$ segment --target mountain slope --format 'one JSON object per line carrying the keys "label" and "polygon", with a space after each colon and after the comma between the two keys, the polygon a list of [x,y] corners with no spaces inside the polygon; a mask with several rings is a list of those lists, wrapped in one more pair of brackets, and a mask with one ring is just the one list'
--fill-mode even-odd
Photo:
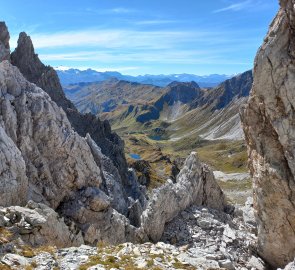
{"label": "mountain slope", "polygon": [[[81,136],[76,132],[63,108],[53,100],[60,89],[50,88],[59,82],[52,69],[43,65],[34,53],[30,39],[23,33],[20,38],[18,49],[11,57],[14,64],[18,64],[20,69],[8,62],[4,53],[0,59],[0,135],[0,188],[1,194],[0,203],[1,209],[0,218],[1,248],[5,244],[4,252],[14,251],[15,247],[50,245],[61,247],[85,244],[95,245],[100,242],[113,244],[125,242],[141,242],[160,237],[163,233],[165,224],[181,211],[193,204],[204,204],[222,211],[225,206],[224,195],[214,179],[213,173],[203,174],[205,165],[201,164],[194,153],[188,158],[182,171],[174,184],[169,183],[162,188],[163,193],[155,192],[152,196],[151,201],[147,202],[144,188],[139,186],[133,170],[124,169],[129,171],[127,183],[123,181],[118,170],[107,156],[103,155],[99,147],[89,134]],[[45,87],[52,97],[35,84],[30,82],[20,73],[21,68],[33,79]],[[158,205],[169,198],[175,207],[158,210]],[[35,66],[29,65],[35,62],[43,72],[33,74]],[[67,99],[59,101],[61,105],[72,103]],[[161,226],[151,229],[150,225],[158,222]],[[2,237],[4,231],[7,236],[14,235],[9,240]],[[183,192],[190,195],[180,201]],[[0,45],[5,44],[1,38],[8,35],[0,35]],[[25,46],[29,45],[30,51],[26,54]],[[81,120],[87,121],[87,117],[81,115]],[[80,114],[75,110],[75,117]],[[174,198],[168,195],[174,193]],[[164,209],[165,215],[160,214]],[[6,25],[3,29],[7,32]],[[69,113],[70,118],[74,115]]]}
{"label": "mountain slope", "polygon": [[185,114],[174,122],[169,129],[178,131],[171,137],[174,140],[195,134],[205,139],[210,140],[226,139],[237,140],[243,139],[243,134],[240,121],[239,112],[239,108],[246,102],[253,82],[252,71],[248,71],[224,82],[217,87],[208,91],[204,91],[202,96],[194,100],[191,104],[189,112]]}
{"label": "mountain slope", "polygon": [[128,104],[145,104],[150,102],[158,96],[160,95],[163,90],[159,87],[120,80],[115,79],[112,79],[101,82],[89,83],[80,83],[76,85],[70,85],[63,88],[68,98],[72,100],[81,113],[86,113],[90,112],[95,114],[113,111],[119,107]]}
{"label": "mountain slope", "polygon": [[112,125],[120,134],[139,131],[147,133],[152,136],[160,135],[164,138],[176,141],[193,135],[208,140],[226,139],[237,140],[243,139],[243,135],[238,112],[241,105],[245,103],[253,82],[252,71],[248,71],[222,83],[218,86],[212,89],[201,89],[196,82],[186,83],[174,82],[163,88],[124,81],[119,81],[114,79],[98,83],[86,83],[65,87],[65,91],[68,97],[72,99],[75,104],[80,111],[85,112],[91,111],[97,113],[104,119],[108,119]]}

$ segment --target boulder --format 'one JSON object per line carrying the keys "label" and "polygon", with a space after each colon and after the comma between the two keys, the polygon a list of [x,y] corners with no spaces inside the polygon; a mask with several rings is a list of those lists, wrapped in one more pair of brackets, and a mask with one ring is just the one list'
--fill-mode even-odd
{"label": "boulder", "polygon": [[[1,260],[2,263],[10,268],[11,267],[25,268],[27,266],[29,266],[29,262],[28,261],[25,257],[15,254],[14,254],[8,253],[10,254],[6,254]],[[11,268],[12,269],[14,268]]]}
{"label": "boulder", "polygon": [[148,203],[147,208],[142,214],[141,221],[143,227],[149,238],[153,241],[158,241],[161,237],[166,223],[170,221],[175,217],[183,210],[193,204],[198,205],[203,205],[220,210],[224,210],[225,206],[225,196],[215,180],[213,173],[208,167],[200,162],[196,153],[192,152],[186,160],[184,166],[177,177],[176,183],[169,181],[159,189],[155,190]]}
{"label": "boulder", "polygon": [[27,207],[13,206],[1,209],[0,216],[5,217],[7,228],[14,233],[14,238],[20,238],[24,244],[31,246],[50,246],[65,247],[81,245],[84,241],[81,233],[73,225],[73,227],[66,225],[63,218],[51,208],[43,204],[39,204],[29,201]]}

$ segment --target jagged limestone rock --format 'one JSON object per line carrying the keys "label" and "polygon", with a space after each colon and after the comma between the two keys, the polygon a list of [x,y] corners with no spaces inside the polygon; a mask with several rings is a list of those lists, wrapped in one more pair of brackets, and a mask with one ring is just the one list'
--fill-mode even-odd
{"label": "jagged limestone rock", "polygon": [[112,175],[114,174],[113,178],[122,178],[114,180],[121,183],[122,192],[117,195],[117,197],[124,193],[121,198],[125,203],[111,205],[122,214],[128,213],[128,201],[127,197],[129,196],[136,200],[139,199],[142,203],[142,194],[139,189],[136,179],[129,177],[128,167],[124,152],[124,142],[117,134],[112,132],[108,121],[102,121],[97,117],[91,114],[80,114],[71,101],[66,98],[56,72],[52,67],[44,65],[40,60],[37,54],[35,54],[34,47],[30,37],[26,33],[22,32],[19,36],[17,49],[11,54],[11,60],[12,64],[18,67],[27,80],[34,83],[48,93],[52,99],[57,105],[61,106],[66,113],[67,117],[75,131],[84,138],[89,133],[92,139],[100,148],[103,155],[109,158],[108,162],[110,165],[104,167],[105,174]]}
{"label": "jagged limestone rock", "polygon": [[193,204],[198,205],[203,205],[223,211],[225,206],[225,196],[215,180],[213,173],[208,167],[200,162],[196,153],[192,152],[186,160],[184,166],[177,177],[175,184],[171,180],[166,184],[155,191],[148,203],[147,208],[143,213],[141,222],[143,227],[149,238],[153,241],[157,241],[161,238],[165,224],[173,219],[180,212]]}
{"label": "jagged limestone rock", "polygon": [[[52,99],[57,105],[61,106],[66,113],[69,120],[74,129],[84,138],[88,132],[94,141],[101,149],[104,155],[108,156],[114,163],[118,169],[123,182],[128,178],[127,174],[127,164],[124,153],[124,143],[118,135],[112,132],[108,121],[102,121],[97,117],[91,114],[84,115],[79,113],[71,101],[66,98],[56,72],[52,67],[44,65],[40,60],[37,54],[35,53],[33,44],[30,37],[25,33],[23,32],[19,34],[18,45],[14,52],[11,55],[11,61],[13,65],[17,66],[26,79],[31,82],[34,83],[48,93]],[[128,189],[125,190],[128,194]]]}
{"label": "jagged limestone rock", "polygon": [[94,158],[97,163],[101,165],[102,171],[102,176],[103,182],[101,188],[111,199],[111,206],[116,209],[121,213],[127,215],[128,205],[128,200],[127,195],[124,191],[123,183],[120,177],[118,170],[109,158],[102,154],[101,150],[92,139],[88,133],[86,139],[91,149]]}
{"label": "jagged limestone rock", "polygon": [[272,267],[283,267],[295,257],[295,165],[294,161],[295,151],[295,98],[294,94],[295,72],[295,0],[281,0],[279,12],[272,23],[265,39],[256,56],[254,71],[254,83],[247,106],[241,110],[241,115],[248,149],[250,170],[254,181],[254,204],[258,225],[258,252]]}
{"label": "jagged limestone rock", "polygon": [[[84,187],[92,186],[97,187],[101,184],[100,170],[92,156],[90,148],[85,139],[81,138],[72,128],[63,110],[55,104],[43,90],[28,82],[22,75],[17,68],[12,66],[7,60],[0,63],[0,84],[1,88],[0,107],[0,123],[10,140],[6,140],[6,145],[14,143],[10,151],[16,150],[9,157],[7,164],[19,161],[17,159],[13,159],[13,155],[17,156],[21,155],[26,165],[25,173],[29,180],[29,187],[25,186],[21,193],[23,197],[31,198],[37,202],[42,202],[48,204],[54,209],[64,200],[74,192]],[[1,183],[7,181],[3,170],[0,176]],[[26,177],[22,175],[17,181],[26,183]],[[20,196],[17,188],[14,195],[16,200]],[[3,194],[6,188],[10,190],[10,186],[4,186]],[[23,164],[19,168],[20,171]]]}
{"label": "jagged limestone rock", "polygon": [[[90,137],[82,138],[73,130],[63,110],[54,103],[48,95],[34,84],[29,83],[22,75],[17,68],[13,66],[7,61],[2,61],[0,65],[0,88],[1,92],[0,105],[0,147],[1,151],[0,158],[0,187],[3,195],[0,200],[1,206],[9,206],[14,204],[25,205],[29,199],[46,204],[60,213],[70,222],[77,222],[77,228],[83,233],[85,241],[93,244],[100,240],[109,243],[119,243],[127,241],[137,241],[136,228],[130,225],[130,221],[111,207],[111,203],[119,209],[127,208],[126,215],[128,215],[128,198],[112,200],[116,195],[112,195],[115,190],[108,189],[112,196],[107,196],[100,188],[109,172],[105,172],[106,165],[102,155],[94,155],[94,149],[99,149]],[[56,226],[56,236],[52,237],[52,242],[59,247],[63,246],[62,230]],[[116,175],[108,175],[108,185],[115,185],[117,181],[121,181],[118,171]],[[43,232],[34,243],[39,244],[47,239]],[[45,219],[45,223],[52,222]],[[21,208],[24,213],[26,208]]]}
{"label": "jagged limestone rock", "polygon": [[0,62],[4,60],[10,60],[10,49],[9,40],[10,38],[8,30],[6,25],[5,22],[0,22]]}

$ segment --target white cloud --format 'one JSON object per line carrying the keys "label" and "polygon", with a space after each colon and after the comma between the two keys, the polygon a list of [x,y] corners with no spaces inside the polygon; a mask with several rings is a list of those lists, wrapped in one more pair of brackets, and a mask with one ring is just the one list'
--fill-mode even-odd
{"label": "white cloud", "polygon": [[109,10],[111,14],[112,13],[122,14],[127,13],[132,13],[136,11],[134,9],[130,9],[118,7],[118,8],[111,9]]}
{"label": "white cloud", "polygon": [[[169,64],[167,65],[194,65],[198,64],[207,65],[212,64],[217,65],[221,64],[234,65],[244,65],[243,61],[231,61],[231,59],[220,58],[221,55],[225,55],[232,52],[243,49],[247,50],[251,41],[250,37],[240,35],[240,31],[221,31],[204,29],[200,31],[157,30],[153,31],[147,31],[115,29],[90,29],[83,30],[53,33],[35,33],[31,34],[31,38],[38,54],[42,61],[51,64],[58,65],[59,63],[69,67],[86,68],[100,65],[98,71],[117,71],[122,72],[126,71],[139,70],[138,66]],[[17,40],[13,36],[11,40]],[[113,68],[103,68],[108,66]]]}
{"label": "white cloud", "polygon": [[[34,33],[30,35],[36,49],[63,47],[91,47],[91,46],[107,48],[127,48],[131,49],[138,48],[146,48],[153,49],[170,48],[176,44],[182,44],[182,43],[195,41],[198,39],[209,39],[212,33],[205,32],[183,31],[144,31],[130,30],[111,29],[107,30],[86,30],[65,32],[53,33]],[[16,38],[12,37],[13,42],[15,42]],[[215,34],[221,36],[218,32]]]}
{"label": "white cloud", "polygon": [[91,68],[94,70],[100,72],[113,71],[122,72],[127,71],[138,70],[141,68],[139,67],[132,66],[130,67],[119,67],[111,68],[107,67],[103,68]]}
{"label": "white cloud", "polygon": [[138,21],[134,23],[137,25],[153,25],[168,24],[178,22],[175,20],[146,20],[142,21]]}
{"label": "white cloud", "polygon": [[91,13],[100,14],[126,14],[138,12],[136,9],[133,9],[121,7],[115,7],[117,8],[105,9],[99,9],[87,8],[86,11]]}
{"label": "white cloud", "polygon": [[[220,51],[208,50],[174,50],[168,51],[163,50],[159,51],[154,51],[132,52],[126,53],[116,54],[112,51],[83,51],[74,53],[46,54],[41,54],[39,55],[42,61],[46,61],[71,62],[87,62],[91,61],[98,62],[105,65],[112,65],[115,63],[128,63],[132,65],[134,63],[136,66],[139,63],[174,64],[218,64],[226,62],[228,64],[244,64],[241,62],[237,63],[229,60],[220,58]],[[133,68],[135,68],[135,66],[130,66]],[[129,66],[128,68],[130,70],[131,70]]]}
{"label": "white cloud", "polygon": [[247,8],[251,7],[252,1],[253,0],[249,0],[245,1],[229,5],[229,6],[213,11],[213,13],[218,13],[228,11],[239,11],[244,9]]}

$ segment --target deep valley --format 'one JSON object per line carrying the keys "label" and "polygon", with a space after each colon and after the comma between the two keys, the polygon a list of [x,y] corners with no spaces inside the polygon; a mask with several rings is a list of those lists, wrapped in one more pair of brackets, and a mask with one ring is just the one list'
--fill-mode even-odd
{"label": "deep valley", "polygon": [[[243,136],[239,115],[239,109],[246,101],[252,85],[252,71],[248,71],[223,82],[214,88],[200,88],[196,82],[173,82],[164,87],[125,81],[114,78],[99,82],[71,84],[63,87],[67,96],[82,113],[90,113],[95,114],[101,118],[109,121],[112,127],[123,139],[125,143],[125,154],[129,165],[135,169],[142,182],[150,188],[160,187],[169,178],[174,179],[188,154],[192,151],[197,151],[202,161],[210,165],[213,170],[228,173],[248,173],[246,147]],[[251,186],[248,184],[247,195],[251,194]],[[243,196],[239,203],[244,203],[247,196]]]}

